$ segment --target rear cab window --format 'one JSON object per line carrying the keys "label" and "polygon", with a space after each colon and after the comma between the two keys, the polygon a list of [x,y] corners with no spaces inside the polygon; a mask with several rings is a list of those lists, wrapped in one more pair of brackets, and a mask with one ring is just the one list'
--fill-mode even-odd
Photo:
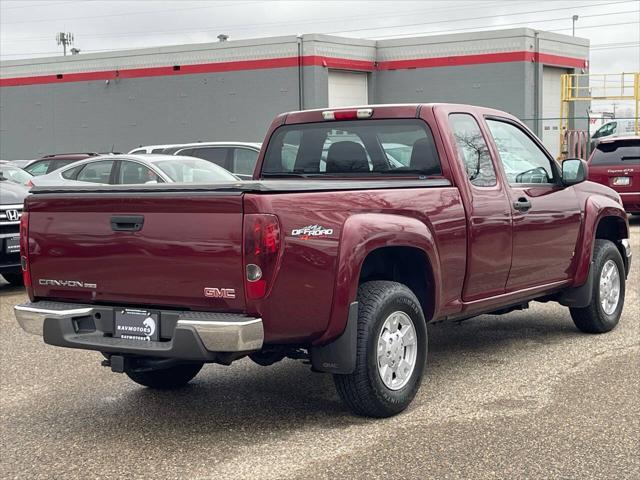
{"label": "rear cab window", "polygon": [[262,172],[262,177],[279,177],[307,175],[320,176],[342,176],[409,175],[432,176],[443,175],[437,151],[430,128],[424,121],[415,119],[338,121],[285,125],[278,128],[271,137],[265,156]]}
{"label": "rear cab window", "polygon": [[630,139],[618,140],[611,142],[601,142],[597,145],[590,162],[593,165],[616,165],[620,166],[629,165],[640,165],[640,138],[635,139]]}
{"label": "rear cab window", "polygon": [[496,176],[490,153],[484,137],[476,120],[472,115],[465,113],[454,113],[449,115],[449,121],[454,139],[458,155],[463,164],[466,173],[470,183],[477,187],[491,187],[496,185]]}

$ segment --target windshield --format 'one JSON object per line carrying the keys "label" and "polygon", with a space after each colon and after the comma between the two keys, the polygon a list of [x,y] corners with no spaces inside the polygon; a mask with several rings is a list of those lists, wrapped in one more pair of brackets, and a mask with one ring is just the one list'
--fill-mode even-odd
{"label": "windshield", "polygon": [[620,140],[612,142],[600,142],[597,146],[590,163],[593,165],[617,165],[640,164],[640,138],[636,139]]}
{"label": "windshield", "polygon": [[5,164],[0,164],[0,181],[10,181],[18,184],[25,185],[32,177],[32,175],[25,171],[17,167],[11,165]]}
{"label": "windshield", "polygon": [[415,119],[393,119],[389,120],[368,120],[338,121],[304,124],[286,125],[278,128],[270,140],[263,166],[262,176],[303,176],[308,174],[326,176],[369,176],[377,174],[396,174],[441,175],[440,163],[431,131],[425,122]]}
{"label": "windshield", "polygon": [[180,183],[200,183],[224,181],[236,181],[239,179],[226,170],[205,160],[194,158],[177,158],[174,160],[165,160],[154,162],[154,165],[164,172],[172,181]]}

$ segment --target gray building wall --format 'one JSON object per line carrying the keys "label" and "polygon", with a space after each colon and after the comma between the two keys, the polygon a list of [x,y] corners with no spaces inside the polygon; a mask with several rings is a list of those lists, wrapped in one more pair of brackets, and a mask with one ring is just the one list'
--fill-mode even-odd
{"label": "gray building wall", "polygon": [[[48,153],[78,151],[128,151],[140,145],[225,140],[250,141],[262,141],[270,123],[278,113],[299,109],[299,77],[297,68],[275,68],[271,69],[165,77],[125,78],[108,81],[76,82],[3,88],[0,92],[0,158],[34,158]],[[305,106],[309,108],[327,106],[326,70],[320,67],[303,67]]]}
{"label": "gray building wall", "polygon": [[466,103],[500,109],[522,118],[531,115],[530,108],[526,100],[527,69],[529,65],[523,61],[506,63],[473,65],[380,71],[374,73],[375,94],[374,99],[375,103],[406,103],[421,102]]}
{"label": "gray building wall", "polygon": [[[446,59],[504,52],[544,52],[548,54],[587,58],[588,41],[524,28],[500,31],[376,41],[317,35],[278,37],[210,44],[177,46],[122,52],[3,62],[0,69],[0,80],[51,75],[54,80],[43,84],[0,87],[0,159],[34,158],[49,153],[76,151],[127,151],[140,145],[222,140],[261,141],[273,117],[279,113],[302,108],[320,108],[328,106],[328,69],[355,69],[369,72],[368,96],[371,103],[440,102],[471,103],[505,110],[522,119],[540,136],[541,122],[534,121],[542,112],[542,63],[515,61],[396,69],[395,63],[415,59]],[[295,59],[306,58],[307,66],[299,67],[289,60],[288,66],[259,67],[211,73],[187,73],[189,66],[223,65],[227,63]],[[117,73],[158,67],[170,70],[173,65],[185,66],[179,74],[169,71],[166,75],[129,78]],[[66,81],[71,75],[95,71],[103,80]],[[574,114],[580,116],[588,105],[575,105]],[[587,128],[585,120],[573,122],[571,128]],[[56,73],[65,76],[59,83],[55,78]]]}

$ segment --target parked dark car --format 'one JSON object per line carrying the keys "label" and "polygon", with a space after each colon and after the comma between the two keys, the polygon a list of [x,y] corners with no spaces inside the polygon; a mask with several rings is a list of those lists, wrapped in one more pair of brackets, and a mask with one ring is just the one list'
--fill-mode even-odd
{"label": "parked dark car", "polygon": [[48,155],[30,162],[24,169],[32,175],[37,176],[45,175],[77,161],[100,155],[97,153],[91,152],[89,153],[69,153]]}
{"label": "parked dark car", "polygon": [[601,140],[594,149],[588,161],[589,169],[589,180],[608,186],[619,193],[626,211],[635,215],[640,215],[640,136],[612,137]]}
{"label": "parked dark car", "polygon": [[20,253],[19,230],[20,220],[22,216],[23,205],[24,199],[28,196],[29,190],[24,186],[10,181],[0,175],[0,273],[8,283],[15,285],[22,285],[22,276],[20,262]]}

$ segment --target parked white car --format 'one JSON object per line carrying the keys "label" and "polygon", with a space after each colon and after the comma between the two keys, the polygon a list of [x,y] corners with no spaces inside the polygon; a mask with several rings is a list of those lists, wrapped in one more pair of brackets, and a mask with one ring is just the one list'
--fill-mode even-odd
{"label": "parked white car", "polygon": [[243,142],[200,142],[173,146],[167,148],[162,152],[166,154],[191,156],[206,160],[222,167],[243,179],[250,179],[253,175],[261,147],[261,143]]}
{"label": "parked white car", "polygon": [[155,145],[141,146],[132,150],[127,154],[158,154],[163,153],[164,149],[175,146],[177,144],[167,144],[163,145]]}
{"label": "parked white car", "polygon": [[192,157],[165,155],[127,155],[98,156],[79,161],[46,175],[36,177],[32,180],[33,186],[63,186],[87,184],[122,185],[153,183],[205,183],[230,181],[235,182],[239,181],[238,177],[218,166],[204,160]]}

